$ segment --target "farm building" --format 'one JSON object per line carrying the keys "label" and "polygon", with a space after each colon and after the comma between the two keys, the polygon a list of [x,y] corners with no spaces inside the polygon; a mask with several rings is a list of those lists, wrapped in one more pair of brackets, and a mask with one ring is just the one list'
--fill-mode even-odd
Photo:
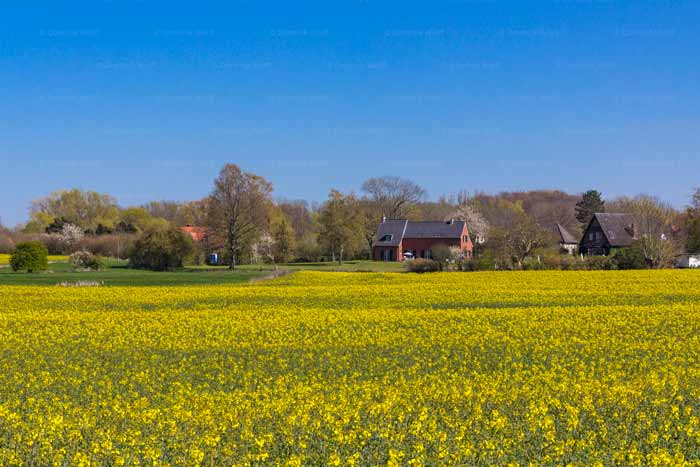
{"label": "farm building", "polygon": [[559,245],[562,250],[566,250],[570,254],[575,254],[577,250],[579,245],[579,241],[567,230],[560,224],[556,224],[556,231]]}
{"label": "farm building", "polygon": [[684,269],[691,268],[700,268],[700,254],[683,254],[679,256],[677,266]]}
{"label": "farm building", "polygon": [[579,245],[579,252],[589,255],[609,255],[612,250],[631,246],[636,237],[635,230],[635,224],[633,216],[629,214],[617,213],[595,213],[585,230]]}
{"label": "farm building", "polygon": [[431,249],[438,244],[443,244],[449,247],[456,247],[463,251],[466,256],[471,256],[473,246],[465,221],[442,221],[417,222],[405,220],[389,220],[383,219],[378,228],[373,248],[373,259],[380,261],[401,261],[407,258],[431,258],[432,254]]}
{"label": "farm building", "polygon": [[179,228],[181,231],[191,236],[192,240],[196,242],[202,242],[207,239],[208,235],[208,230],[206,227],[187,225]]}

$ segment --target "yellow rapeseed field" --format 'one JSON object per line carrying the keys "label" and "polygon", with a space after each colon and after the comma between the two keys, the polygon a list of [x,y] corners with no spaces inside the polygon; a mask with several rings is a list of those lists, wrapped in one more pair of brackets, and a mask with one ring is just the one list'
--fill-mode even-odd
{"label": "yellow rapeseed field", "polygon": [[[48,262],[63,262],[68,261],[69,257],[65,255],[48,255]],[[0,265],[8,265],[10,262],[11,254],[0,254]]]}
{"label": "yellow rapeseed field", "polygon": [[696,271],[642,271],[638,272],[554,272],[407,274],[299,273],[269,282],[233,286],[112,288],[0,287],[0,465],[215,466],[700,466],[700,274]]}

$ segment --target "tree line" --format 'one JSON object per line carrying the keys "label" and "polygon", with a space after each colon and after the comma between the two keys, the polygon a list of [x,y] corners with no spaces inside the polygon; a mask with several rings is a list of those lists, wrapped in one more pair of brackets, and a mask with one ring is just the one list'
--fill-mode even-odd
{"label": "tree line", "polygon": [[12,230],[3,227],[0,233],[0,251],[11,251],[16,243],[29,237],[43,242],[52,253],[70,252],[79,249],[94,250],[101,255],[125,257],[139,238],[166,238],[183,248],[183,243],[172,235],[154,234],[190,225],[205,228],[207,238],[187,260],[201,263],[207,252],[217,251],[232,269],[240,263],[305,261],[339,261],[370,258],[376,230],[382,218],[418,220],[465,220],[476,248],[475,257],[486,266],[507,269],[522,268],[535,259],[554,254],[557,248],[556,225],[561,225],[578,238],[595,212],[626,212],[634,216],[639,229],[636,249],[649,267],[665,267],[681,252],[700,252],[700,190],[696,191],[686,209],[679,210],[649,194],[607,200],[595,189],[577,196],[556,190],[491,193],[465,191],[429,200],[425,189],[412,181],[394,176],[373,177],[366,180],[356,192],[343,193],[333,188],[321,203],[273,198],[273,185],[263,177],[243,170],[235,164],[226,164],[214,180],[210,194],[206,198],[186,202],[154,201],[138,206],[120,207],[114,197],[103,193],[73,189],[54,192],[31,203],[29,222]]}

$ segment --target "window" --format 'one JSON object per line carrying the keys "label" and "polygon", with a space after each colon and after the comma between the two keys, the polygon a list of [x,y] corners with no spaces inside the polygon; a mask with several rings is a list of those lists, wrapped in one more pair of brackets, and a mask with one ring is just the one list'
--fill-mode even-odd
{"label": "window", "polygon": [[378,241],[383,242],[389,242],[393,239],[393,235],[389,234],[382,236],[381,239]]}

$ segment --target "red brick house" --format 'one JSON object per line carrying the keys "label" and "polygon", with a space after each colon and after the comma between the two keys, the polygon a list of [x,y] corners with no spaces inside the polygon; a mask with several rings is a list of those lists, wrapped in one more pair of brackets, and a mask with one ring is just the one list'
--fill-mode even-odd
{"label": "red brick house", "polygon": [[194,242],[201,242],[207,239],[208,235],[208,230],[206,227],[187,225],[179,228],[180,230],[185,233],[190,235]]}
{"label": "red brick house", "polygon": [[443,244],[449,247],[457,247],[464,252],[464,256],[472,256],[473,246],[465,221],[444,221],[415,222],[406,220],[384,220],[379,225],[373,248],[372,256],[375,261],[404,261],[404,255],[408,254],[414,258],[431,258],[431,248],[438,244]]}

